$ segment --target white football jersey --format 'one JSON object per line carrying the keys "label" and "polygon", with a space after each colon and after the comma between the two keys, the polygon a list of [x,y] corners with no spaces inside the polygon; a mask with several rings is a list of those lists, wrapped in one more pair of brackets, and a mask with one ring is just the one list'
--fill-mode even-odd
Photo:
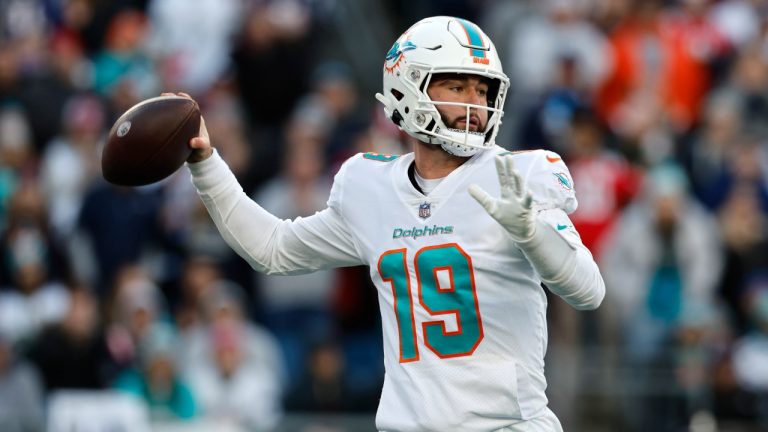
{"label": "white football jersey", "polygon": [[[494,196],[499,196],[499,184],[494,159],[497,154],[510,153],[498,146],[475,156],[446,177],[427,197],[418,191],[409,179],[408,170],[414,159],[413,153],[398,157],[364,153],[347,160],[337,175],[328,205],[342,216],[360,257],[370,266],[371,277],[377,287],[383,327],[386,375],[376,425],[382,431],[487,431],[540,415],[546,409],[544,359],[547,343],[546,299],[537,274],[507,233],[466,191],[474,182]],[[544,151],[515,153],[515,166],[534,195],[534,203],[569,240],[580,243],[566,214],[576,210],[577,203],[568,169],[557,154]]]}
{"label": "white football jersey", "polygon": [[[477,184],[493,196],[501,194],[494,157],[510,153],[498,146],[475,155],[447,176],[427,197],[410,182],[408,170],[414,159],[413,153],[401,157],[362,153],[346,161],[337,174],[327,208],[312,216],[291,221],[275,218],[249,199],[218,155],[190,167],[197,190],[226,241],[257,270],[272,274],[297,274],[326,268],[367,264],[378,293],[383,332],[386,374],[376,422],[380,431],[489,431],[546,414],[544,360],[547,344],[546,298],[537,273],[505,229],[468,194],[470,184]],[[578,249],[585,251],[589,268],[576,267],[574,275],[600,276],[566,214],[576,210],[577,203],[569,171],[556,153],[540,150],[514,153],[515,166],[533,196],[538,216]]]}

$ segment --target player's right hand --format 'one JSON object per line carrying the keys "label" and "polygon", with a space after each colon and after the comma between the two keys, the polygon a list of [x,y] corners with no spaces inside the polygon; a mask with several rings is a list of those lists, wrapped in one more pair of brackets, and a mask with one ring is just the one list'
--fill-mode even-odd
{"label": "player's right hand", "polygon": [[495,160],[500,186],[500,198],[494,198],[476,184],[471,185],[468,190],[469,194],[482,205],[484,209],[508,231],[516,242],[525,242],[531,239],[536,232],[535,213],[532,208],[533,201],[531,192],[526,188],[520,175],[515,169],[513,155],[497,156]]}
{"label": "player's right hand", "polygon": [[[187,163],[194,163],[203,161],[212,155],[213,149],[210,142],[210,138],[206,127],[204,118],[201,115],[200,122],[200,127],[198,136],[191,139],[189,143],[190,148],[193,150],[189,157],[186,160]],[[181,92],[175,93],[166,92],[168,93],[161,93],[162,96],[175,96],[173,95],[184,97],[189,99],[193,99],[189,94]]]}
{"label": "player's right hand", "polygon": [[213,148],[210,142],[210,138],[206,127],[204,118],[201,115],[200,128],[198,136],[190,140],[190,146],[193,150],[192,152],[186,161],[189,163],[194,163],[202,161],[211,156],[213,152]]}

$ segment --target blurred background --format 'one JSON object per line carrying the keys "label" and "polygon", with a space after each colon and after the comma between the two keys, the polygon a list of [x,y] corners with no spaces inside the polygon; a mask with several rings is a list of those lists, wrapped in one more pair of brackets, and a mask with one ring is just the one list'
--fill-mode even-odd
{"label": "blurred background", "polygon": [[266,277],[255,273],[224,244],[196,195],[185,168],[156,185],[124,189],[105,183],[100,174],[100,150],[113,120],[134,103],[168,90],[189,92],[200,102],[214,143],[247,192],[272,213],[285,219],[309,215],[324,207],[334,173],[345,159],[358,152],[406,153],[405,140],[372,98],[381,85],[383,56],[400,33],[423,17],[440,14],[461,16],[479,24],[495,42],[511,84],[499,144],[511,150],[545,148],[559,152],[569,165],[581,203],[572,220],[601,266],[608,287],[605,302],[597,312],[576,312],[550,295],[550,343],[547,356],[548,396],[566,431],[647,431],[744,432],[768,430],[768,9],[767,0],[0,0],[0,431],[374,431],[374,415],[383,378],[381,336],[376,295],[365,268],[346,268],[298,277]]}

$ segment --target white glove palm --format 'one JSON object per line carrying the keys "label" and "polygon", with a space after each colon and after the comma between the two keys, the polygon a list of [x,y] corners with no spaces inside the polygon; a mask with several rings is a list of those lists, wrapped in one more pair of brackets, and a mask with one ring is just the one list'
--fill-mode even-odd
{"label": "white glove palm", "polygon": [[471,185],[468,190],[471,196],[482,205],[488,213],[502,225],[511,235],[516,242],[524,242],[531,239],[535,232],[535,214],[532,209],[532,196],[530,191],[525,188],[522,178],[515,169],[512,155],[505,156],[497,156],[495,160],[499,180],[501,188],[500,193],[500,198],[494,198],[476,184]]}

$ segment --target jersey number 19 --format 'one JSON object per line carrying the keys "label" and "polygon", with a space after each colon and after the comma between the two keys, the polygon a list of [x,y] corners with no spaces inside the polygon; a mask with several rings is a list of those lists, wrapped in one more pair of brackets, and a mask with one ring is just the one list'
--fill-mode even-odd
{"label": "jersey number 19", "polygon": [[[421,327],[424,343],[431,351],[441,358],[467,356],[473,353],[483,338],[483,328],[477,298],[472,262],[470,256],[456,243],[423,247],[415,253],[412,270],[407,264],[408,250],[404,248],[384,252],[379,258],[378,271],[383,281],[391,284],[394,300],[394,311],[397,319],[400,344],[400,362],[418,361],[419,357],[410,272],[414,269],[417,283],[418,304],[435,320],[424,320]],[[439,318],[453,315],[457,329],[449,331],[446,325],[446,320]]]}

